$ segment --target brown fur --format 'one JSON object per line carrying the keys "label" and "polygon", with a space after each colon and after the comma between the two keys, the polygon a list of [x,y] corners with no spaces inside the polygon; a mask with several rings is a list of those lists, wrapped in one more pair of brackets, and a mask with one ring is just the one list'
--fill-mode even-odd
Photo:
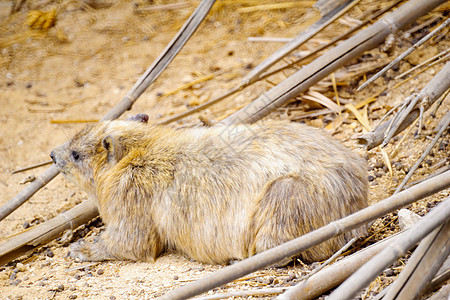
{"label": "brown fur", "polygon": [[[95,243],[72,244],[71,255],[85,261],[97,261],[106,259],[153,261],[166,248],[173,247],[202,262],[224,264],[232,260],[243,259],[295,238],[366,207],[368,190],[366,166],[361,158],[321,131],[303,125],[291,123],[277,123],[199,128],[174,129],[160,126],[152,126],[130,121],[107,121],[91,126],[80,132],[68,143],[53,150],[52,156],[56,164],[66,177],[82,188],[98,201],[99,211],[107,229]],[[352,234],[363,235],[365,229],[359,229],[321,244],[301,254],[300,258],[306,262],[323,260],[340,248]]]}

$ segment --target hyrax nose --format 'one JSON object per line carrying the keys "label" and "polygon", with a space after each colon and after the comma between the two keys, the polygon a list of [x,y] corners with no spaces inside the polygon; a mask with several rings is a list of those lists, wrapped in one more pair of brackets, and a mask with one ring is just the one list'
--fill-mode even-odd
{"label": "hyrax nose", "polygon": [[54,151],[53,150],[50,154],[50,156],[54,163],[56,163],[56,160]]}

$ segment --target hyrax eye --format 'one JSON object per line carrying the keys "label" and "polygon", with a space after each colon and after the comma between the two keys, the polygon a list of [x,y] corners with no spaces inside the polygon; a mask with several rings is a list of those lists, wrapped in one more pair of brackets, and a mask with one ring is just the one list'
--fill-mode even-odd
{"label": "hyrax eye", "polygon": [[76,151],[72,151],[72,154],[71,152],[72,158],[75,160],[73,161],[78,161],[80,158],[80,154]]}

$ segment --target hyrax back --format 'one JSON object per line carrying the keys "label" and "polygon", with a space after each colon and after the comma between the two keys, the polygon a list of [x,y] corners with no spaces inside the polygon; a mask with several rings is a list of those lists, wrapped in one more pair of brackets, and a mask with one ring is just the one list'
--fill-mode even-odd
{"label": "hyrax back", "polygon": [[[245,258],[295,238],[366,207],[368,190],[366,167],[362,159],[335,140],[320,131],[304,125],[289,123],[280,123],[176,129],[160,126],[152,126],[130,121],[107,121],[88,127],[79,133],[68,143],[54,150],[51,156],[64,175],[98,200],[100,214],[107,228],[95,243],[73,244],[70,254],[82,260],[122,259],[152,261],[166,248],[173,247],[202,262],[224,264],[232,260]],[[322,260],[330,256],[344,244],[351,234],[347,234],[323,243],[301,254],[300,258],[307,262]],[[361,236],[364,228],[351,232]]]}

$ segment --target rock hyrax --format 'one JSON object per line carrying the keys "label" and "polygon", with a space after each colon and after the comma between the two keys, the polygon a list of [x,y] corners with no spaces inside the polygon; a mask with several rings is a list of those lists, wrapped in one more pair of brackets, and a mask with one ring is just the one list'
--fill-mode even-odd
{"label": "rock hyrax", "polygon": [[[169,127],[144,125],[140,116],[126,121],[105,121],[85,128],[69,142],[53,150],[51,155],[56,165],[66,177],[98,201],[100,215],[107,228],[94,243],[74,243],[71,248],[71,256],[84,261],[120,260],[154,261],[165,249],[174,248],[201,262],[224,265],[232,260],[240,260],[288,241],[357,211],[367,206],[368,187],[365,161],[340,143],[317,129],[294,123],[262,123],[251,125],[222,126],[174,129]],[[359,229],[334,238],[300,254],[300,258],[306,262],[323,260],[342,247],[351,236],[364,234],[365,229]]]}

